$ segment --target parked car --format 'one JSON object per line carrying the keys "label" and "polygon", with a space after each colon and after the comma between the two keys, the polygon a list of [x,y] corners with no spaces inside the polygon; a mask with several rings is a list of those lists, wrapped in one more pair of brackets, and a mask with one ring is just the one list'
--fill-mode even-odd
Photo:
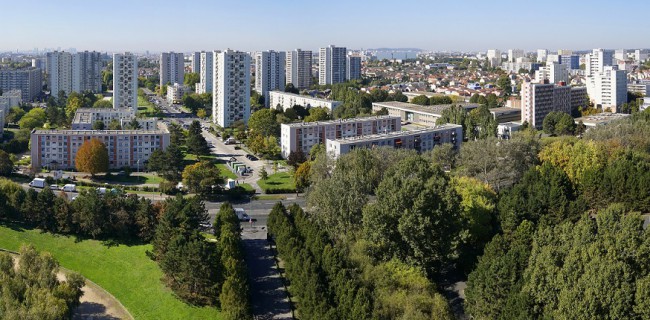
{"label": "parked car", "polygon": [[51,190],[59,190],[63,189],[58,185],[54,184],[49,186]]}
{"label": "parked car", "polygon": [[259,159],[253,155],[249,154],[248,153],[245,157],[251,161],[256,161]]}
{"label": "parked car", "polygon": [[228,145],[232,144],[236,144],[236,140],[233,138],[229,138],[225,140],[225,144]]}

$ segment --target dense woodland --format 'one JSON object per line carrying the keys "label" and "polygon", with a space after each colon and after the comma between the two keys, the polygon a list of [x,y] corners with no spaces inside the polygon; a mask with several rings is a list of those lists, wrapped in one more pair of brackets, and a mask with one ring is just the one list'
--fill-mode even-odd
{"label": "dense woodland", "polygon": [[529,128],[504,141],[489,137],[465,143],[459,150],[443,145],[423,154],[405,150],[384,149],[356,150],[335,160],[328,159],[318,147],[296,168],[308,197],[308,209],[275,207],[270,217],[269,228],[276,242],[299,317],[303,319],[412,319],[451,318],[450,308],[440,294],[446,286],[460,279],[468,279],[464,312],[475,319],[606,318],[646,319],[650,313],[648,248],[649,238],[639,214],[650,213],[650,114],[645,111],[610,125],[587,130],[581,139],[572,136],[542,137],[541,133]]}

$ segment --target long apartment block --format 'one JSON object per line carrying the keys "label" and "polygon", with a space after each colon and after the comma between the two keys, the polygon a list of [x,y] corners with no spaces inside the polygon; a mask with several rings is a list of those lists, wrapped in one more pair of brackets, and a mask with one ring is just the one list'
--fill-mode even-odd
{"label": "long apartment block", "polygon": [[342,102],[338,101],[316,98],[306,95],[302,95],[280,91],[269,91],[270,108],[275,109],[286,110],[295,106],[296,104],[306,108],[317,107],[327,108],[331,112],[338,106],[342,104]]}
{"label": "long apartment block", "polygon": [[161,130],[146,131],[142,130],[33,130],[31,134],[31,150],[32,168],[36,170],[42,167],[47,167],[53,169],[69,169],[75,167],[75,158],[78,150],[84,142],[94,138],[98,139],[106,145],[108,152],[110,169],[116,169],[124,167],[138,168],[144,168],[145,163],[156,149],[165,150],[170,142],[169,132]]}
{"label": "long apartment block", "polygon": [[325,145],[327,139],[339,139],[349,137],[353,137],[364,136],[388,132],[401,131],[401,126],[400,117],[392,116],[373,116],[371,117],[366,117],[328,121],[284,124],[281,125],[281,148],[283,157],[287,158],[291,152],[302,150],[303,153],[308,154],[312,147],[320,143]]}
{"label": "long apartment block", "polygon": [[329,156],[336,158],[353,150],[359,148],[368,148],[387,147],[408,149],[412,149],[421,152],[432,150],[435,146],[446,143],[452,143],[457,149],[463,140],[462,131],[462,125],[446,124],[425,129],[408,131],[399,131],[363,136],[350,137],[338,139],[327,139],[326,144],[326,151]]}

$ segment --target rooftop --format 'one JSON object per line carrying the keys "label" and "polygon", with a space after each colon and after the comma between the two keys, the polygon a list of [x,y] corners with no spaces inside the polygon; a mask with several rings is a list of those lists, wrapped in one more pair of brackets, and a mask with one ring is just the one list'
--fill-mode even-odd
{"label": "rooftop", "polygon": [[344,119],[340,119],[327,121],[309,122],[301,122],[285,124],[282,124],[282,126],[295,127],[312,127],[333,124],[353,123],[358,122],[372,121],[386,119],[386,120],[391,119],[395,119],[400,120],[400,117],[387,115],[380,116],[375,116],[363,117]]}
{"label": "rooftop", "polygon": [[163,134],[167,134],[168,132],[161,130],[38,130],[34,129],[31,134],[44,135],[60,134],[67,135],[140,135]]}
{"label": "rooftop", "polygon": [[269,92],[272,94],[280,94],[286,96],[288,96],[297,97],[305,99],[310,99],[318,101],[333,103],[340,103],[340,101],[326,99],[313,97],[309,95],[303,95],[286,92],[276,90]]}
{"label": "rooftop", "polygon": [[573,119],[577,123],[581,121],[588,126],[593,126],[607,124],[613,121],[623,119],[631,115],[630,114],[618,113],[610,113],[604,112],[606,113],[601,113]]}
{"label": "rooftop", "polygon": [[498,108],[493,108],[489,109],[490,112],[496,115],[513,114],[519,114],[521,113],[521,109],[517,108],[504,107],[500,107]]}
{"label": "rooftop", "polygon": [[423,129],[404,131],[398,131],[376,134],[361,136],[350,137],[338,139],[333,139],[330,141],[335,141],[343,144],[347,143],[351,143],[361,141],[366,141],[381,140],[389,138],[396,138],[410,136],[418,134],[437,132],[443,131],[451,129],[462,128],[462,125],[450,124],[445,124]]}
{"label": "rooftop", "polygon": [[387,102],[374,102],[373,105],[384,107],[401,109],[401,110],[421,113],[430,114],[440,115],[443,111],[449,108],[454,105],[460,106],[468,110],[474,109],[479,107],[479,104],[465,103],[457,103],[453,104],[441,105],[426,106],[408,103],[402,102],[392,101]]}

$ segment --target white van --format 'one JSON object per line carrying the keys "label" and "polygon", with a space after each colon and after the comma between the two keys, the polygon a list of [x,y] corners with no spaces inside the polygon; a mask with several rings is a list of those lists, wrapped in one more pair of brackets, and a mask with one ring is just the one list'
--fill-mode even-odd
{"label": "white van", "polygon": [[30,187],[41,188],[45,188],[46,184],[47,186],[45,179],[41,178],[34,178],[29,184]]}
{"label": "white van", "polygon": [[251,218],[244,212],[246,211],[242,208],[234,208],[234,210],[237,216],[240,221],[247,221]]}
{"label": "white van", "polygon": [[76,192],[76,185],[74,184],[67,184],[63,186],[63,191],[68,192]]}

